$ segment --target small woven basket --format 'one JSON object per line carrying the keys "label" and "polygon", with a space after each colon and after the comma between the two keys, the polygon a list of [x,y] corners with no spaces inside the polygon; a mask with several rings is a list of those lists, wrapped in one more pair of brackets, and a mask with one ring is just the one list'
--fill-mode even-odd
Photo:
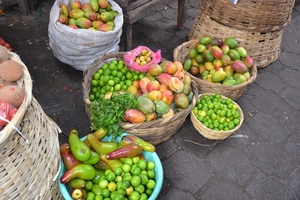
{"label": "small woven basket", "polygon": [[200,8],[202,12],[209,16],[214,20],[224,25],[241,30],[250,31],[261,32],[268,31],[266,32],[280,30],[284,27],[290,22],[291,18],[291,14],[295,1],[296,0],[240,0],[235,4],[227,0],[200,0]]}
{"label": "small woven basket", "polygon": [[[244,120],[243,113],[240,107],[237,103],[233,101],[234,104],[238,106],[238,111],[240,115],[240,122],[234,129],[226,131],[218,131],[210,129],[203,125],[196,117],[193,112],[191,112],[190,117],[192,123],[196,130],[202,135],[206,138],[214,140],[222,140],[227,138],[235,132],[240,128]],[[200,99],[201,99],[206,95],[216,94],[214,93],[203,93],[199,95],[197,100]],[[221,95],[222,100],[223,99],[228,98],[223,95]]]}
{"label": "small woven basket", "polygon": [[248,53],[255,61],[257,68],[263,68],[267,66],[277,60],[281,52],[281,44],[283,32],[283,29],[272,31],[266,32],[238,30],[221,24],[210,17],[204,13],[200,10],[188,35],[189,40],[198,39],[202,36],[208,35],[217,38],[234,37],[238,41],[240,45],[247,49]]}
{"label": "small woven basket", "polygon": [[63,199],[60,193],[56,179],[60,170],[60,157],[58,136],[59,128],[44,112],[34,97],[32,99],[31,103],[28,107],[23,119],[20,123],[18,128],[24,135],[30,144],[26,143],[24,139],[17,134],[13,135],[7,139],[6,144],[1,150],[0,157],[1,162],[0,167],[0,178],[1,180],[0,191],[2,199],[53,199],[58,200]]}
{"label": "small woven basket", "polygon": [[[194,96],[192,101],[188,108],[187,108],[182,111],[176,113],[172,116],[167,117],[158,119],[153,121],[140,123],[136,124],[128,123],[120,123],[120,125],[124,130],[125,132],[133,134],[143,139],[148,142],[152,143],[154,146],[167,140],[174,134],[175,134],[182,125],[187,117],[191,111],[196,102],[196,98],[198,95],[198,89],[196,83],[192,82],[192,91],[194,92]],[[89,98],[91,82],[92,75],[100,68],[103,63],[107,63],[111,59],[123,59],[124,52],[120,52],[116,53],[111,53],[103,55],[103,57],[100,57],[94,61],[88,69],[84,71],[83,88],[83,98],[86,104],[86,111],[89,117],[90,115],[89,107],[87,103]]]}
{"label": "small woven basket", "polygon": [[[251,76],[246,82],[236,85],[232,86],[209,82],[202,79],[194,76],[191,74],[189,74],[193,81],[197,83],[199,89],[199,93],[218,93],[230,98],[234,100],[237,100],[246,90],[248,85],[249,85],[253,82],[254,82],[257,76],[257,69],[255,64],[251,69]],[[186,42],[174,49],[174,61],[178,61],[182,63],[183,63],[186,58],[188,54],[189,50],[193,49],[196,43],[197,45],[198,41],[199,40],[191,40]]]}
{"label": "small woven basket", "polygon": [[[10,59],[19,63],[23,68],[23,74],[22,79],[18,80],[16,84],[25,90],[25,97],[23,102],[19,108],[16,114],[12,119],[11,122],[14,126],[18,128],[19,125],[23,118],[24,114],[25,114],[27,109],[31,102],[32,96],[32,82],[31,77],[26,66],[25,65],[17,54],[9,51],[4,47],[0,45],[0,48],[4,48],[8,51],[9,55],[9,59]],[[7,125],[6,126],[1,132],[0,130],[0,149],[6,144],[6,140],[15,133],[14,127]]]}

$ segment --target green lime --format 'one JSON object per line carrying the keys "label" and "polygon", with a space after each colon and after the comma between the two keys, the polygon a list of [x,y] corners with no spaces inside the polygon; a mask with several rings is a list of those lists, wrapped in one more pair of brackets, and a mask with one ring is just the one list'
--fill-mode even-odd
{"label": "green lime", "polygon": [[135,187],[141,184],[141,180],[140,176],[137,175],[133,175],[130,180],[131,185],[134,187]]}

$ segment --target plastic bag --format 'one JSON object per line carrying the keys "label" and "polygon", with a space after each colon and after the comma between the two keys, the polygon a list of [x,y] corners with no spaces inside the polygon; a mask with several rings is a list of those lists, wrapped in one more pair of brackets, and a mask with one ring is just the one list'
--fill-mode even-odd
{"label": "plastic bag", "polygon": [[6,126],[8,122],[7,122],[1,119],[5,119],[10,121],[15,115],[17,113],[18,109],[14,107],[10,104],[7,102],[0,102],[0,131]]}
{"label": "plastic bag", "polygon": [[[119,52],[119,44],[122,33],[122,27],[124,22],[122,9],[115,1],[108,0],[111,4],[113,9],[119,13],[114,20],[115,26],[114,30],[106,32],[89,30],[87,29],[79,29],[75,30],[59,22],[58,21],[60,10],[61,12],[60,5],[64,2],[70,9],[72,0],[56,0],[53,5],[50,12],[50,19],[48,27],[49,44],[55,57],[62,62],[69,65],[78,70],[82,71],[88,67],[97,57],[101,56],[106,53],[115,52]],[[88,3],[90,0],[79,0],[83,3]]]}
{"label": "plastic bag", "polygon": [[[147,72],[149,66],[154,63],[154,64],[158,64],[161,60],[162,58],[161,54],[161,50],[158,50],[156,53],[152,51],[152,50],[145,46],[138,46],[138,47],[132,50],[127,52],[124,56],[124,62],[126,66],[128,69],[137,71],[142,72]],[[135,57],[139,55],[143,51],[141,50],[146,50],[150,51],[152,56],[152,60],[148,63],[142,66],[138,64],[134,61]]]}

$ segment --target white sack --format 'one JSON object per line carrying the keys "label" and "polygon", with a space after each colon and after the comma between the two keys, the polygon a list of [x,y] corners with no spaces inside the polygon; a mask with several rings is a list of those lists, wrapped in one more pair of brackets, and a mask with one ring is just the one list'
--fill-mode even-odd
{"label": "white sack", "polygon": [[[50,46],[53,52],[54,56],[62,62],[71,66],[78,70],[82,71],[86,68],[98,57],[106,53],[119,51],[119,44],[122,33],[123,19],[123,14],[122,10],[118,4],[113,1],[109,0],[112,6],[112,10],[114,10],[119,13],[114,20],[115,26],[114,30],[106,32],[89,30],[85,29],[79,29],[75,30],[65,25],[58,22],[60,11],[60,5],[63,3],[67,5],[70,9],[72,0],[56,0],[50,11],[50,19],[48,27],[48,31]],[[81,0],[81,3],[88,3],[90,0]]]}

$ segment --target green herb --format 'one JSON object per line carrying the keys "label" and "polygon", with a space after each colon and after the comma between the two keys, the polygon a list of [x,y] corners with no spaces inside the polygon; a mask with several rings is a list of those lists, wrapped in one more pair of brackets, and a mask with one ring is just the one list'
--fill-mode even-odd
{"label": "green herb", "polygon": [[89,106],[90,106],[91,130],[97,130],[102,127],[108,130],[108,136],[112,135],[112,139],[115,139],[125,130],[117,124],[124,121],[124,115],[126,110],[132,108],[138,109],[138,104],[137,100],[134,95],[128,92],[123,93],[119,92],[115,93],[108,99],[101,97],[97,100],[91,102]]}

